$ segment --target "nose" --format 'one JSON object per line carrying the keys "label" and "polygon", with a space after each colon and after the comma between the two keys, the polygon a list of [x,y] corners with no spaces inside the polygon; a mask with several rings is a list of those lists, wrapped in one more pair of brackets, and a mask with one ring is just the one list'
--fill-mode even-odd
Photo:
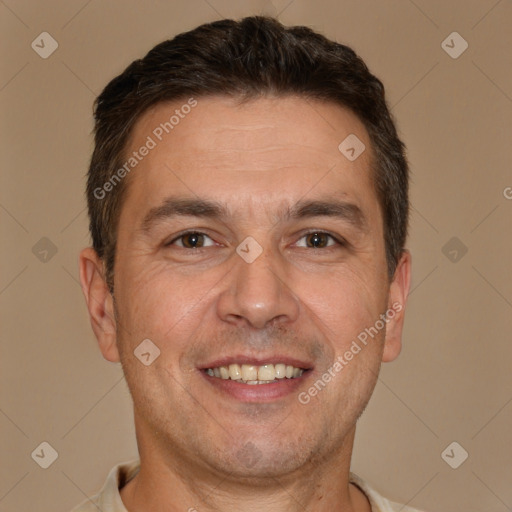
{"label": "nose", "polygon": [[238,327],[251,327],[257,329],[263,329],[273,324],[295,322],[299,314],[300,306],[298,298],[291,288],[285,265],[278,255],[274,255],[270,250],[264,249],[260,256],[250,263],[236,255],[233,269],[225,276],[228,281],[225,289],[218,298],[218,316],[224,321],[234,324]]}

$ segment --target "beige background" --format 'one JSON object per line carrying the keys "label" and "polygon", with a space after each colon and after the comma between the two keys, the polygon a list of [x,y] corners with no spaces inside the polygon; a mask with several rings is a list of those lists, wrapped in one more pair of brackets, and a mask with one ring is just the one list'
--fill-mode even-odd
{"label": "beige background", "polygon": [[[512,283],[511,260],[512,178],[510,153],[512,110],[512,4],[509,0],[289,1],[176,0],[143,2],[6,0],[0,2],[1,65],[0,104],[2,112],[0,214],[2,238],[0,288],[1,323],[0,460],[0,512],[29,510],[65,512],[101,487],[112,465],[137,456],[130,399],[119,365],[104,362],[96,346],[77,279],[77,253],[88,241],[84,193],[85,174],[91,149],[92,101],[108,81],[158,42],[204,22],[259,13],[275,14],[286,24],[306,24],[354,48],[387,86],[389,101],[408,149],[412,170],[412,218],[410,242],[414,264],[413,289],[408,309],[403,351],[398,361],[384,366],[372,401],[360,423],[352,468],[390,498],[433,512],[504,512],[512,509]],[[470,454],[465,463],[453,470],[441,457],[442,451],[455,440]],[[44,60],[31,47],[31,42],[45,30],[60,44],[56,52]],[[440,45],[455,30],[470,44],[460,58],[452,59]],[[50,468],[42,470],[30,455],[45,440],[59,453]],[[41,252],[47,241],[32,249],[45,236],[58,249],[56,254]],[[456,236],[468,251],[454,253],[447,242]]]}

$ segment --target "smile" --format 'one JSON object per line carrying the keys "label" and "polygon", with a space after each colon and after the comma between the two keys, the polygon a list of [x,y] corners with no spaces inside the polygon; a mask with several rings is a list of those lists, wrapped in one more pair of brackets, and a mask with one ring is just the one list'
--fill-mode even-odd
{"label": "smile", "polygon": [[264,364],[259,366],[246,364],[237,364],[235,363],[228,366],[221,366],[213,368],[208,368],[204,370],[209,376],[225,380],[232,380],[237,382],[251,385],[268,384],[276,382],[281,379],[292,379],[300,377],[303,373],[304,369],[282,363],[274,364]]}

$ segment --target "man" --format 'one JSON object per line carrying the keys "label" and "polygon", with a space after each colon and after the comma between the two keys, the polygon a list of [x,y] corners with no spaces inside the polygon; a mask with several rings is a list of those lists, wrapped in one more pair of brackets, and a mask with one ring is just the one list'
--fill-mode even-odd
{"label": "man", "polygon": [[273,18],[251,17],[238,21],[224,20],[202,26],[160,44],[109,83],[95,103],[95,147],[89,171],[87,193],[93,246],[80,254],[80,275],[93,329],[105,359],[122,364],[132,398],[140,460],[114,466],[102,491],[75,511],[132,512],[161,511],[412,511],[385,499],[349,470],[356,422],[370,399],[382,363],[398,357],[410,278],[411,257],[405,249],[408,212],[408,169],[403,147],[386,105],[383,87],[351,49],[331,41],[305,27],[286,28]]}

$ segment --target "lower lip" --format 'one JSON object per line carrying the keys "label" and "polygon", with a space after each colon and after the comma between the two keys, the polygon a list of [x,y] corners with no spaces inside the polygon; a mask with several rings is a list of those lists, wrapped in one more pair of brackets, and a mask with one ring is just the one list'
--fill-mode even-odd
{"label": "lower lip", "polygon": [[274,401],[287,396],[297,391],[298,388],[303,385],[311,371],[305,371],[300,377],[289,379],[288,378],[280,379],[268,384],[255,384],[253,385],[237,382],[230,379],[223,379],[210,376],[206,372],[201,370],[200,372],[209,384],[222,393],[244,402],[255,402],[262,403]]}

